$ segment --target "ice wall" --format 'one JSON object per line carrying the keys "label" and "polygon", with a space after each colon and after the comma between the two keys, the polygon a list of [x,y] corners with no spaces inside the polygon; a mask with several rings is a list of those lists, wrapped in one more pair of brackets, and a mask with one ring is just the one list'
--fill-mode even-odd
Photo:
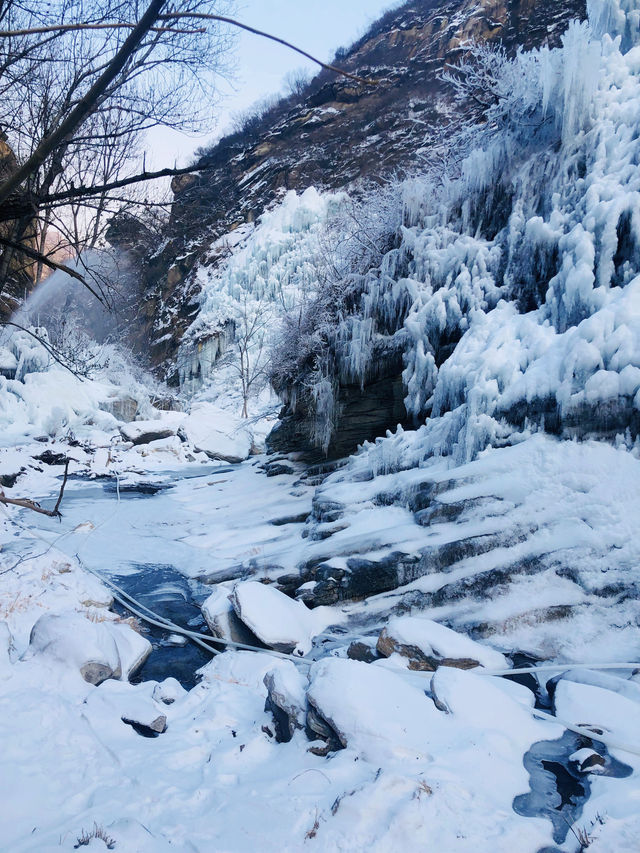
{"label": "ice wall", "polygon": [[255,228],[244,228],[238,236],[230,236],[229,257],[214,270],[203,266],[197,270],[201,293],[201,307],[197,318],[187,332],[178,355],[178,365],[181,387],[192,394],[211,378],[221,357],[234,355],[234,330],[249,326],[258,318],[268,318],[268,339],[276,329],[280,315],[296,308],[304,297],[315,291],[317,283],[317,254],[321,250],[318,240],[329,215],[340,205],[342,196],[338,194],[321,194],[312,187],[299,195],[294,191],[288,192],[277,207],[263,215]]}

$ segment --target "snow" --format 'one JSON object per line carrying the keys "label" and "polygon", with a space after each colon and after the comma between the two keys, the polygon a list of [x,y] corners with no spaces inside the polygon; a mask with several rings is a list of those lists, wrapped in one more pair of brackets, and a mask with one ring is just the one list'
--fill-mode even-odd
{"label": "snow", "polygon": [[[269,311],[269,327],[251,357],[270,341],[282,312],[300,308],[319,288],[317,260],[343,195],[290,193],[254,227],[238,228],[228,259],[212,273],[201,267],[202,307],[179,356],[183,390],[194,394],[180,413],[155,410],[156,386],[114,350],[111,361],[83,380],[63,370],[35,340],[18,332],[0,341],[0,382],[0,473],[21,476],[3,491],[54,506],[63,468],[37,460],[44,450],[72,456],[61,522],[14,507],[0,507],[0,834],[10,851],[70,851],[96,824],[122,849],[147,853],[210,851],[390,850],[535,853],[552,847],[551,821],[514,813],[513,801],[533,784],[522,760],[534,742],[558,740],[565,721],[601,728],[614,756],[632,771],[624,779],[590,774],[591,794],[575,830],[588,829],[595,853],[638,848],[638,683],[622,671],[611,674],[572,668],[575,662],[637,659],[640,615],[636,592],[639,561],[640,463],[632,426],[640,405],[640,271],[637,267],[640,61],[637,5],[630,0],[591,0],[592,27],[573,25],[561,50],[520,57],[509,71],[519,111],[540,124],[535,134],[508,125],[499,140],[478,133],[479,147],[443,189],[421,178],[404,185],[404,221],[396,247],[354,285],[354,310],[335,331],[336,375],[358,383],[387,346],[403,351],[408,410],[423,426],[379,438],[318,484],[293,460],[293,473],[267,479],[255,451],[274,420],[274,398],[264,389],[249,400],[250,418],[243,417],[232,329]],[[147,639],[110,610],[111,593],[88,569],[107,579],[167,570],[220,583],[203,607],[210,618],[229,613],[229,593],[244,622],[269,646],[293,651],[293,660],[279,661],[269,651],[220,653],[201,669],[201,681],[188,691],[173,677],[133,684],[127,680],[151,648]],[[531,690],[485,673],[440,667],[433,676],[410,671],[399,654],[367,665],[345,656],[353,639],[374,646],[383,624],[401,642],[447,657],[472,657],[487,669],[506,667],[503,652],[522,651],[567,665],[553,696],[559,721],[537,719]],[[301,572],[299,590],[314,596],[325,570],[349,581],[359,562],[398,567],[397,588],[313,610],[277,589],[279,578]],[[266,684],[293,709],[301,727],[309,703],[337,732],[344,749],[316,755],[302,727],[285,743],[275,742]],[[515,194],[507,224],[485,228],[483,193],[498,191],[502,175]],[[334,376],[319,369],[312,395],[329,422],[335,417]],[[113,415],[113,401],[131,399],[139,420],[125,424]],[[94,685],[80,674],[92,662],[113,677]],[[620,411],[623,428],[604,429],[596,414]],[[146,445],[129,446],[150,428],[169,434]],[[158,737],[142,737],[125,719],[153,728]],[[456,348],[441,364],[435,353],[450,341]],[[550,415],[558,420],[555,438],[545,433]],[[518,287],[532,299],[516,306]],[[243,461],[214,466],[210,459]],[[571,833],[562,850],[577,846]],[[87,849],[105,849],[96,837]]]}

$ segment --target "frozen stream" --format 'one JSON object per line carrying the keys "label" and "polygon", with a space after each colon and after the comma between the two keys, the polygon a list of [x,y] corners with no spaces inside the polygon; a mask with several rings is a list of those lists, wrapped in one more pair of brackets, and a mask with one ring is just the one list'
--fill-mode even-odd
{"label": "frozen stream", "polygon": [[[43,539],[117,585],[159,615],[191,630],[209,632],[199,607],[212,590],[200,578],[221,579],[258,572],[263,564],[274,562],[269,555],[281,550],[291,552],[290,541],[300,524],[272,525],[271,520],[291,501],[303,515],[309,502],[306,488],[292,488],[292,475],[267,479],[253,462],[242,465],[201,465],[150,474],[121,476],[118,490],[115,479],[69,479],[61,508],[63,515],[62,522],[30,513],[26,529],[9,549],[22,556],[30,534],[29,550],[33,553],[42,552]],[[164,630],[144,625],[154,650],[135,680],[161,680],[169,675],[178,678],[188,690],[197,682],[195,671],[210,659],[202,648]],[[45,507],[55,501],[55,490],[38,498]],[[124,612],[116,603],[115,609]]]}

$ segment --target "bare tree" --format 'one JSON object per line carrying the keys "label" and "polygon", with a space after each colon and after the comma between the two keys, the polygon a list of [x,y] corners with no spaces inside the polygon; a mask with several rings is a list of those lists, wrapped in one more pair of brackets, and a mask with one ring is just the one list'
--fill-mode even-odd
{"label": "bare tree", "polygon": [[257,300],[250,298],[246,290],[243,295],[238,314],[235,321],[234,345],[229,362],[237,372],[240,380],[243,404],[242,409],[242,418],[248,418],[248,403],[252,395],[266,385],[268,380],[267,365],[268,350],[267,331],[273,320],[273,306],[262,296]]}

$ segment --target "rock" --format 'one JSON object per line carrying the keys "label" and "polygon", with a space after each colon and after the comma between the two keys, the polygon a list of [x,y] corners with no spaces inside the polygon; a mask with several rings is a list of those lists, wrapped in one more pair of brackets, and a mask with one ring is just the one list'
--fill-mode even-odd
{"label": "rock", "polygon": [[109,678],[120,678],[121,668],[118,650],[114,637],[107,629],[105,623],[95,623],[75,613],[60,615],[46,613],[41,616],[32,628],[29,644],[25,657],[43,656],[57,662],[77,668],[85,681],[97,685]]}
{"label": "rock", "polygon": [[65,465],[68,456],[64,453],[56,453],[49,449],[47,449],[41,454],[32,458],[49,465]]}
{"label": "rock", "polygon": [[614,692],[640,704],[640,685],[632,680],[619,677],[606,672],[600,672],[596,670],[580,669],[571,669],[547,681],[547,691],[552,698],[560,680],[565,680],[580,684],[590,685]]}
{"label": "rock", "polygon": [[379,659],[380,655],[375,646],[366,643],[361,641],[354,641],[349,645],[347,652],[347,657],[350,659],[370,663],[375,660]]}
{"label": "rock", "polygon": [[176,434],[176,429],[162,421],[136,421],[120,426],[120,432],[123,438],[135,445],[147,444],[153,441],[168,438]]}
{"label": "rock", "polygon": [[271,477],[288,474],[289,475],[294,474],[294,468],[283,463],[273,462],[265,465],[264,469],[266,473],[267,477]]}
{"label": "rock", "polygon": [[306,729],[307,736],[311,741],[320,740],[325,741],[326,747],[311,747],[309,751],[316,755],[323,757],[330,752],[334,752],[344,748],[345,745],[337,732],[320,714],[315,707],[309,703],[307,709],[305,730]]}
{"label": "rock", "polygon": [[246,422],[209,403],[199,403],[193,405],[190,413],[183,422],[182,429],[185,435],[197,451],[206,453],[209,458],[230,463],[238,463],[248,458],[251,451],[252,441],[251,434],[246,427]]}
{"label": "rock", "polygon": [[170,705],[182,697],[187,695],[187,691],[183,688],[179,681],[172,677],[170,677],[155,685],[153,690],[152,697],[155,701],[160,702],[166,705]]}
{"label": "rock", "polygon": [[274,587],[254,581],[236,583],[231,598],[231,602],[238,617],[269,647],[284,653],[295,653],[302,656],[311,649],[312,639],[318,631],[314,612],[307,609],[305,605],[288,597]]}
{"label": "rock", "polygon": [[409,670],[434,671],[439,665],[466,669],[482,666],[497,669],[508,669],[507,659],[500,653],[446,627],[434,621],[418,616],[392,617],[381,633],[377,643],[377,652],[386,657],[397,653],[409,659]]}
{"label": "rock", "polygon": [[379,666],[341,658],[326,658],[312,665],[307,696],[310,709],[307,719],[309,730],[324,738],[322,725],[329,737],[333,731],[342,746],[347,746],[361,753],[367,760],[376,761],[391,755],[412,759],[428,757],[427,747],[430,740],[439,738],[446,720],[423,690],[415,687],[393,671]]}
{"label": "rock", "polygon": [[632,749],[639,748],[640,714],[640,704],[616,692],[597,686],[562,679],[557,683],[553,703],[554,712],[560,721],[584,727],[591,730],[596,734],[605,733],[611,740],[620,744],[629,744]]}
{"label": "rock", "polygon": [[220,584],[201,606],[203,615],[211,632],[215,637],[243,644],[262,647],[263,643],[238,617],[231,603],[230,596],[233,588],[229,585]]}
{"label": "rock", "polygon": [[121,675],[122,680],[129,680],[142,666],[147,659],[152,650],[152,644],[144,637],[127,624],[114,622],[115,623],[103,623],[114,639],[119,654]]}
{"label": "rock", "polygon": [[0,487],[5,488],[13,488],[18,478],[22,472],[7,474],[9,473],[0,474]]}
{"label": "rock", "polygon": [[577,765],[578,770],[583,773],[592,772],[598,773],[605,766],[606,762],[604,757],[592,749],[585,747],[572,754],[569,758],[569,762]]}
{"label": "rock", "polygon": [[127,396],[115,397],[109,398],[98,405],[100,409],[112,415],[119,420],[127,423],[133,421],[138,412],[139,406],[138,401],[132,397]]}
{"label": "rock", "polygon": [[304,729],[305,725],[307,703],[305,693],[307,681],[292,662],[284,662],[265,674],[264,683],[268,693],[264,708],[272,713],[274,720],[277,742],[289,742],[295,731]]}
{"label": "rock", "polygon": [[42,615],[32,628],[29,645],[24,657],[44,656],[61,663],[76,667],[86,682],[97,685],[109,679],[128,679],[145,661],[151,650],[151,644],[127,624],[111,622],[93,622],[75,613],[61,615],[49,614]]}
{"label": "rock", "polygon": [[165,715],[161,714],[145,723],[139,721],[125,716],[121,717],[122,721],[126,724],[131,725],[138,733],[148,737],[153,737],[154,735],[163,733],[166,729],[167,723],[167,719]]}

